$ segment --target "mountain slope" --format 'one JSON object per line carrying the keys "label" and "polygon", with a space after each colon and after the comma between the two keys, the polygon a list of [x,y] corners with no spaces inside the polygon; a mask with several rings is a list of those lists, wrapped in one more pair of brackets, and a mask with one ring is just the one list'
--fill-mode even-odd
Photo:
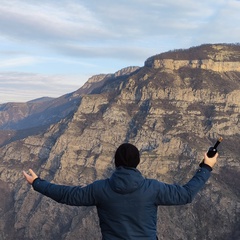
{"label": "mountain slope", "polygon": [[[2,219],[0,223],[0,239],[62,239],[67,240],[80,239],[100,239],[97,215],[95,208],[79,207],[71,207],[59,204],[30,190],[22,176],[22,169],[34,168],[42,178],[56,183],[71,185],[85,185],[95,180],[110,176],[113,169],[113,158],[116,148],[123,142],[128,141],[136,145],[141,150],[141,162],[139,168],[146,177],[154,178],[171,183],[185,183],[193,174],[207,149],[219,136],[223,136],[223,142],[219,147],[220,158],[210,180],[191,205],[172,207],[159,207],[158,220],[159,239],[239,239],[239,228],[240,196],[239,159],[240,151],[239,146],[240,136],[239,132],[240,98],[240,71],[234,65],[239,62],[240,45],[217,44],[200,46],[189,50],[173,51],[179,62],[175,62],[175,57],[166,53],[161,55],[161,61],[159,65],[159,54],[146,60],[144,67],[137,69],[129,74],[106,79],[100,78],[100,84],[81,95],[79,105],[68,115],[39,134],[30,136],[1,147],[0,156],[0,170],[1,188],[4,198],[0,207]],[[211,57],[223,55],[222,50],[224,49],[224,60],[217,70],[211,61],[207,62]],[[192,66],[191,62],[206,60],[204,65]]]}
{"label": "mountain slope", "polygon": [[25,138],[26,136],[38,134],[40,132],[45,130],[52,124],[56,123],[62,119],[63,119],[74,113],[78,107],[80,103],[82,96],[90,93],[101,87],[106,81],[114,81],[115,78],[120,77],[127,76],[136,71],[140,67],[127,67],[120,70],[114,74],[101,74],[94,76],[87,81],[81,88],[73,92],[54,99],[52,98],[43,98],[37,99],[24,103],[17,103],[13,102],[2,104],[0,104],[0,146],[21,139]]}

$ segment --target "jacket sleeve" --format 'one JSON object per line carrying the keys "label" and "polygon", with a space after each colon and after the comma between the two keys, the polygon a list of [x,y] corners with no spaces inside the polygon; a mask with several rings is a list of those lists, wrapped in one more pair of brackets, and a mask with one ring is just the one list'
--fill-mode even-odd
{"label": "jacket sleeve", "polygon": [[192,201],[195,196],[203,187],[208,179],[209,179],[211,170],[207,167],[203,167],[199,169],[188,183],[182,186],[178,185],[171,184],[167,184],[159,182],[159,191],[157,196],[157,200],[156,204],[159,205],[181,205],[186,204],[192,202]]}
{"label": "jacket sleeve", "polygon": [[60,203],[61,203],[74,206],[93,206],[95,205],[94,188],[93,183],[84,187],[76,186],[71,186],[59,185],[53,184],[47,181],[37,178],[33,183],[32,185],[35,191],[36,191]]}

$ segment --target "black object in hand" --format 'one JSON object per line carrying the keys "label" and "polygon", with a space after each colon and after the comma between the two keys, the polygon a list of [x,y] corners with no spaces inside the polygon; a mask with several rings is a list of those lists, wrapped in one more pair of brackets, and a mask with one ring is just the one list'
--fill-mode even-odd
{"label": "black object in hand", "polygon": [[217,148],[220,143],[223,139],[221,136],[217,141],[213,147],[210,147],[207,153],[207,156],[210,158],[214,157],[214,156],[217,152]]}
{"label": "black object in hand", "polygon": [[[217,152],[217,148],[219,144],[220,144],[223,139],[221,136],[217,141],[214,146],[209,148],[207,154],[208,157],[210,158],[214,157]],[[201,167],[204,162],[204,159],[200,164],[199,166]]]}

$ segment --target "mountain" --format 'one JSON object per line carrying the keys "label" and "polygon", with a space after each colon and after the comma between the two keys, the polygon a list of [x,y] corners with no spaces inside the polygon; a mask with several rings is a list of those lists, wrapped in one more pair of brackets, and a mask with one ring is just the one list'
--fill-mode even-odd
{"label": "mountain", "polygon": [[2,198],[0,204],[0,239],[57,239],[61,240],[88,239],[101,239],[95,207],[72,207],[59,204],[33,191],[23,178],[22,171],[31,167],[43,178],[55,183],[70,185],[85,185],[97,179],[109,177],[114,168],[113,163],[114,152],[120,144],[127,141],[136,145],[141,152],[141,162],[138,169],[148,178],[156,178],[165,182],[183,184],[192,176],[208,147],[213,145],[218,137],[222,136],[224,140],[219,146],[219,160],[210,179],[204,188],[189,205],[172,207],[159,207],[158,218],[158,239],[178,240],[183,239],[202,239],[235,240],[240,239],[240,177],[239,149],[240,135],[239,129],[240,105],[240,44],[207,44],[187,49],[174,50],[147,58],[143,67],[130,67],[113,74],[101,74],[92,78],[82,87],[73,93],[44,102],[22,103],[20,112],[17,103],[8,103],[0,106],[1,129],[5,137],[18,133],[19,137],[3,141],[0,150],[0,188]]}
{"label": "mountain", "polygon": [[24,138],[31,135],[34,135],[46,130],[50,125],[58,122],[62,119],[66,118],[74,112],[75,112],[78,107],[81,100],[82,95],[92,93],[90,92],[100,87],[107,81],[114,81],[115,78],[121,76],[127,76],[139,68],[137,67],[128,67],[118,71],[114,74],[101,74],[94,76],[87,81],[81,88],[76,91],[72,93],[67,94],[56,99],[52,98],[45,97],[37,99],[24,103],[17,103],[13,102],[2,104],[0,104],[0,146],[11,142],[17,140]]}

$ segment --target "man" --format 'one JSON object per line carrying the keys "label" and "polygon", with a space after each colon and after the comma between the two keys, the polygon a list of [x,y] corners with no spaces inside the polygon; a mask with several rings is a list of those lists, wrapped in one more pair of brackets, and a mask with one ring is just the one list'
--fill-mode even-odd
{"label": "man", "polygon": [[129,143],[125,143],[120,145],[115,154],[115,163],[116,169],[110,178],[96,181],[84,187],[76,186],[66,186],[53,184],[41,179],[30,169],[28,174],[24,171],[23,173],[27,181],[31,184],[35,190],[47,196],[60,203],[76,206],[96,206],[98,214],[103,240],[115,240],[119,239],[132,240],[137,240],[141,239],[148,240],[157,239],[156,231],[157,215],[157,209],[159,205],[180,205],[190,203],[199,190],[202,188],[210,176],[210,173],[217,160],[218,154],[209,159],[205,153],[204,162],[189,182],[183,186],[163,183],[153,179],[145,179],[136,168],[140,161],[139,151],[135,146]]}

